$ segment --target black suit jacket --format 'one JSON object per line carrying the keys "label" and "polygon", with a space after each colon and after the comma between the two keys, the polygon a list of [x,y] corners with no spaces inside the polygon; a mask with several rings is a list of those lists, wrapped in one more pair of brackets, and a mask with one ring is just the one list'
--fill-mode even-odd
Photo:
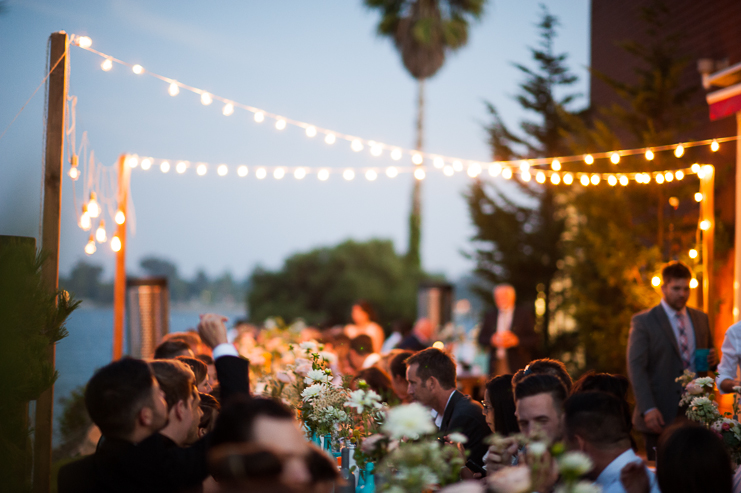
{"label": "black suit jacket", "polygon": [[421,342],[418,337],[414,334],[410,334],[404,338],[395,348],[405,350],[410,350],[415,352],[420,351],[425,349],[429,346]]}
{"label": "black suit jacket", "polygon": [[[198,487],[208,475],[206,464],[207,436],[189,447],[178,447],[168,438],[158,432],[137,444],[109,437],[103,440],[96,453],[62,467],[58,474],[58,493],[124,492],[145,493],[175,493]],[[215,365],[222,390],[223,403],[236,394],[249,395],[248,361],[239,357],[226,356],[216,359]]]}
{"label": "black suit jacket", "polygon": [[464,446],[469,452],[468,460],[480,468],[484,465],[483,458],[488,449],[488,445],[484,441],[486,437],[490,435],[491,431],[486,422],[481,405],[473,401],[466,395],[456,390],[452,395],[444,412],[440,430],[443,435],[455,432],[459,432],[465,435],[468,440]]}
{"label": "black suit jacket", "polygon": [[[512,373],[524,368],[532,360],[540,340],[534,330],[534,317],[531,310],[522,306],[516,306],[513,312],[511,332],[519,338],[519,345],[506,351],[509,368]],[[497,324],[499,312],[498,308],[493,308],[485,314],[479,334],[478,341],[481,346],[490,349],[489,371],[491,375],[495,372],[497,359],[497,348],[491,345],[491,337],[497,330]]]}

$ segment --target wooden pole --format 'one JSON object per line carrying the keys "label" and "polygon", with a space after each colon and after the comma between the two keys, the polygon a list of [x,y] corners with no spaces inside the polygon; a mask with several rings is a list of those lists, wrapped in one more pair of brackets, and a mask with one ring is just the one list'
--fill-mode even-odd
{"label": "wooden pole", "polygon": [[[736,149],[735,206],[735,232],[741,232],[741,112],[736,112],[737,132],[738,139],[735,143]],[[741,233],[735,235],[734,246],[734,292],[733,317],[734,324],[740,320],[741,300]]]}
{"label": "wooden pole", "polygon": [[[123,333],[125,310],[126,272],[125,265],[126,243],[126,230],[127,222],[118,225],[116,235],[120,239],[121,248],[116,254],[116,265],[114,287],[114,315],[113,338],[113,361],[117,360],[121,358],[123,353]],[[118,210],[122,211],[125,215],[126,220],[128,221],[127,198],[130,173],[130,169],[127,164],[127,156],[123,154],[119,157],[118,164]]]}
{"label": "wooden pole", "polygon": [[[703,276],[702,280],[703,310],[708,316],[711,330],[714,334],[715,300],[713,286],[714,250],[714,233],[715,229],[714,206],[714,167],[710,165],[703,165],[704,175],[700,182],[700,190],[703,196],[700,206],[700,221],[702,233],[702,242]],[[707,229],[702,228],[703,223],[708,225]]]}
{"label": "wooden pole", "polygon": [[[58,60],[63,58],[50,75],[48,81],[48,110],[47,114],[43,205],[42,216],[42,233],[41,244],[42,250],[47,256],[42,268],[42,283],[49,292],[55,292],[58,288],[58,276],[62,185],[61,180],[63,165],[66,118],[66,102],[68,85],[67,76],[69,63],[68,56],[68,35],[61,31],[51,35],[49,68],[54,67]],[[53,386],[39,396],[36,405],[34,451],[33,482],[33,493],[49,493],[51,484],[51,462],[54,390]],[[47,357],[51,366],[55,367],[55,346],[51,345],[48,349]]]}

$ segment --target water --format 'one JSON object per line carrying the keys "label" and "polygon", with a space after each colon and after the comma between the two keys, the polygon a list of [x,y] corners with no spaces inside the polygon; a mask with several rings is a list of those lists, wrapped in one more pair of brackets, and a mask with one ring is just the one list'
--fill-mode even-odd
{"label": "water", "polygon": [[[57,418],[61,415],[62,409],[59,399],[68,396],[73,389],[85,385],[96,369],[111,362],[113,338],[113,307],[95,308],[81,308],[71,314],[66,325],[69,335],[57,344],[56,353],[56,367],[60,374],[55,386],[55,432],[54,441],[55,447],[59,438],[56,432],[58,428]],[[202,311],[195,309],[170,309],[170,332],[180,332],[196,326]],[[244,317],[244,312],[233,306],[231,309],[217,311],[232,320]]]}

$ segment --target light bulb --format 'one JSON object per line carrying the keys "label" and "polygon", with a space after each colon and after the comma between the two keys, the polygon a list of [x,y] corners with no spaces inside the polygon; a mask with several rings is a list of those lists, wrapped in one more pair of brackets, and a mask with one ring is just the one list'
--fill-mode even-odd
{"label": "light bulb", "polygon": [[580,181],[581,185],[586,186],[588,186],[590,182],[589,178],[587,175],[583,174],[582,176],[581,174]]}
{"label": "light bulb", "polygon": [[99,216],[101,211],[97,201],[95,192],[90,192],[90,199],[87,205],[88,214],[92,218],[96,218]]}
{"label": "light bulb", "polygon": [[201,95],[201,101],[203,105],[209,105],[213,102],[213,98],[212,97],[208,92],[203,92]]}
{"label": "light bulb", "polygon": [[132,69],[133,73],[139,75],[143,73],[144,71],[143,67],[141,65],[137,64],[132,67]]}
{"label": "light bulb", "polygon": [[655,287],[659,287],[661,284],[661,278],[657,276],[654,276],[651,281],[651,284]]}
{"label": "light bulb", "polygon": [[498,175],[502,172],[502,165],[496,162],[489,166],[489,172],[490,176],[494,177]]}
{"label": "light bulb", "polygon": [[700,168],[697,172],[697,177],[702,180],[703,179],[705,178],[706,174],[705,169],[704,167],[700,167]]}
{"label": "light bulb", "polygon": [[70,178],[74,181],[78,179],[80,174],[79,170],[77,166],[72,166],[69,170],[68,174]]}
{"label": "light bulb", "polygon": [[712,176],[712,175],[714,171],[714,167],[711,165],[705,165],[701,168],[703,168],[705,175],[706,176]]}
{"label": "light bulb", "polygon": [[610,175],[608,178],[608,183],[610,186],[614,186],[616,185],[618,181],[616,177],[614,175]]}
{"label": "light bulb", "polygon": [[613,164],[618,164],[620,161],[620,156],[617,152],[613,152],[611,155],[610,160],[612,163]]}
{"label": "light bulb", "polygon": [[646,160],[650,160],[649,161],[653,160],[655,156],[652,150],[651,149],[647,149],[649,150],[646,150],[645,155]]}
{"label": "light bulb", "polygon": [[424,159],[422,155],[419,153],[414,153],[412,156],[411,160],[413,164],[417,165],[421,165],[422,164]]}
{"label": "light bulb", "polygon": [[442,169],[443,168],[445,164],[443,158],[439,157],[435,157],[433,160],[433,164],[435,168],[440,169]]}
{"label": "light bulb", "polygon": [[433,343],[432,347],[441,351],[445,349],[445,344],[441,341],[435,341],[437,342]]}
{"label": "light bulb", "polygon": [[79,225],[82,230],[87,231],[91,228],[91,219],[87,209],[87,205],[82,205],[82,214],[80,217]]}
{"label": "light bulb", "polygon": [[264,168],[258,168],[255,173],[256,177],[257,178],[261,180],[267,177],[267,170]]}
{"label": "light bulb", "polygon": [[359,152],[363,150],[364,146],[362,142],[358,139],[354,139],[351,143],[351,149],[355,152]]}
{"label": "light bulb", "polygon": [[101,64],[101,69],[104,71],[109,71],[111,70],[113,66],[113,62],[110,58],[106,58]]}
{"label": "light bulb", "polygon": [[681,144],[679,144],[675,149],[674,153],[677,158],[679,158],[683,156],[684,152],[684,146]]}
{"label": "light bulb", "polygon": [[328,169],[323,169],[318,172],[318,179],[322,181],[326,181],[329,177],[330,174]]}
{"label": "light bulb", "polygon": [[513,175],[512,169],[508,167],[506,168],[504,168],[502,172],[502,177],[507,180],[511,179]]}
{"label": "light bulb", "polygon": [[454,175],[454,168],[453,170],[452,166],[446,165],[445,167],[444,165],[443,171],[444,175],[449,177]]}
{"label": "light bulb", "polygon": [[402,150],[397,148],[393,150],[392,149],[391,156],[392,159],[397,161],[401,159],[402,155]]}
{"label": "light bulb", "polygon": [[265,118],[265,114],[262,112],[257,112],[254,114],[254,118],[255,122],[259,123],[263,122]]}
{"label": "light bulb", "polygon": [[656,175],[655,178],[656,183],[661,184],[665,183],[664,182],[664,175],[663,175],[659,173],[659,174]]}
{"label": "light bulb", "polygon": [[423,180],[426,176],[425,170],[421,168],[418,168],[414,170],[414,178],[419,181]]}
{"label": "light bulb", "polygon": [[179,86],[175,81],[171,82],[168,89],[168,93],[173,97],[179,94],[180,91]]}
{"label": "light bulb", "polygon": [[718,140],[713,140],[710,146],[711,151],[713,152],[717,152],[719,149],[719,143],[716,141]]}
{"label": "light bulb", "polygon": [[627,176],[624,175],[619,178],[619,182],[622,186],[626,186],[629,184],[629,180]]}
{"label": "light bulb", "polygon": [[702,231],[706,231],[710,229],[711,225],[711,222],[708,220],[702,220],[699,226]]}
{"label": "light bulb", "polygon": [[197,174],[200,176],[204,176],[207,172],[208,169],[206,164],[200,163],[202,164],[197,165],[196,170]]}
{"label": "light bulb", "polygon": [[343,178],[348,181],[353,180],[355,176],[355,172],[351,169],[346,169],[343,173]]}
{"label": "light bulb", "polygon": [[699,285],[699,283],[697,279],[696,278],[692,278],[690,282],[689,287],[692,289],[696,289]]}
{"label": "light bulb", "polygon": [[643,173],[643,183],[646,184],[650,183],[651,179],[651,175],[648,173]]}
{"label": "light bulb", "polygon": [[76,42],[77,40],[77,45],[82,48],[90,48],[92,44],[92,41],[90,37],[86,36],[78,36]]}
{"label": "light bulb", "polygon": [[114,219],[116,223],[116,224],[121,225],[125,223],[126,217],[123,211],[119,209],[116,213]]}
{"label": "light bulb", "polygon": [[117,236],[112,236],[110,244],[112,251],[117,252],[121,251],[122,244],[120,238]]}
{"label": "light bulb", "polygon": [[531,175],[529,171],[522,171],[520,175],[521,180],[525,182],[529,182],[531,179]]}
{"label": "light bulb", "polygon": [[521,161],[519,168],[521,172],[528,171],[530,168],[530,163],[527,161]]}
{"label": "light bulb", "polygon": [[698,192],[694,194],[694,197],[695,201],[699,203],[700,202],[703,200],[703,194],[699,192]]}
{"label": "light bulb", "polygon": [[377,157],[381,155],[383,150],[382,146],[377,144],[372,146],[370,152],[373,156]]}
{"label": "light bulb", "polygon": [[369,170],[365,172],[365,177],[368,181],[372,181],[376,180],[377,176],[378,176],[376,171],[372,170]]}
{"label": "light bulb", "polygon": [[312,138],[317,135],[317,131],[316,127],[312,126],[308,126],[305,131],[306,135],[311,138]]}
{"label": "light bulb", "polygon": [[101,220],[99,226],[96,231],[95,233],[95,237],[96,239],[99,243],[103,243],[107,241],[107,237],[105,228],[105,224],[103,220]]}
{"label": "light bulb", "polygon": [[141,167],[143,170],[147,170],[151,168],[152,162],[152,160],[148,158],[144,158],[141,163]]}
{"label": "light bulb", "polygon": [[697,163],[695,163],[691,165],[691,168],[690,168],[693,173],[698,173],[701,169],[700,165]]}
{"label": "light bulb", "polygon": [[182,174],[186,171],[187,167],[187,163],[182,161],[181,161],[177,163],[176,168],[177,173]]}
{"label": "light bulb", "polygon": [[217,167],[217,174],[220,176],[226,176],[228,172],[228,166],[224,164],[222,164]]}
{"label": "light bulb", "polygon": [[588,165],[592,165],[594,162],[594,158],[591,154],[587,154],[584,158],[584,162]]}
{"label": "light bulb", "polygon": [[459,172],[463,170],[463,165],[461,161],[460,160],[456,160],[454,161],[453,162],[453,167],[456,172]]}
{"label": "light bulb", "polygon": [[295,179],[301,180],[302,179],[307,175],[306,170],[303,168],[297,168],[294,172],[293,174]]}
{"label": "light bulb", "polygon": [[593,185],[597,185],[599,184],[601,179],[599,175],[595,174],[593,174],[590,179],[590,181]]}
{"label": "light bulb", "polygon": [[330,133],[328,133],[325,138],[325,143],[326,143],[330,145],[334,144],[336,141],[336,137],[334,134]]}
{"label": "light bulb", "polygon": [[558,159],[554,159],[551,164],[551,169],[555,171],[559,171],[561,168],[561,164],[559,160]]}
{"label": "light bulb", "polygon": [[285,129],[287,124],[285,119],[278,119],[276,122],[275,127],[276,129],[281,130]]}
{"label": "light bulb", "polygon": [[226,103],[223,108],[221,113],[225,116],[229,116],[233,114],[234,112],[234,105],[231,103]]}
{"label": "light bulb", "polygon": [[571,185],[573,182],[574,178],[572,174],[571,173],[567,173],[563,176],[563,180],[564,184],[569,185]]}
{"label": "light bulb", "polygon": [[550,180],[553,185],[557,185],[560,183],[561,179],[559,174],[557,173],[553,173],[551,176],[551,180]]}
{"label": "light bulb", "polygon": [[163,161],[160,165],[160,169],[162,173],[166,173],[169,172],[170,168],[170,165],[168,161]]}
{"label": "light bulb", "polygon": [[688,253],[689,257],[692,259],[694,259],[698,257],[698,251],[695,249],[690,249]]}
{"label": "light bulb", "polygon": [[386,170],[386,175],[390,178],[395,178],[397,175],[398,177],[398,172],[397,168],[393,167],[388,167]]}
{"label": "light bulb", "polygon": [[665,181],[670,182],[674,180],[674,175],[672,172],[668,171],[669,172],[666,172],[664,176],[665,180]]}
{"label": "light bulb", "polygon": [[243,165],[241,166],[239,166],[237,170],[237,173],[239,177],[246,177],[248,174],[248,167]]}
{"label": "light bulb", "polygon": [[546,179],[546,176],[544,172],[540,171],[539,170],[536,174],[536,182],[541,184],[545,183]]}
{"label": "light bulb", "polygon": [[97,248],[95,244],[95,241],[93,236],[91,233],[89,240],[89,241],[84,248],[85,253],[89,255],[90,255],[94,254]]}
{"label": "light bulb", "polygon": [[135,168],[137,167],[139,163],[139,159],[137,155],[127,155],[125,161],[126,166],[130,167],[131,168]]}
{"label": "light bulb", "polygon": [[471,163],[468,168],[467,171],[468,176],[474,178],[480,175],[482,170],[480,165],[476,163]]}
{"label": "light bulb", "polygon": [[274,178],[279,180],[283,178],[285,175],[285,170],[282,168],[278,168],[274,170],[273,174]]}

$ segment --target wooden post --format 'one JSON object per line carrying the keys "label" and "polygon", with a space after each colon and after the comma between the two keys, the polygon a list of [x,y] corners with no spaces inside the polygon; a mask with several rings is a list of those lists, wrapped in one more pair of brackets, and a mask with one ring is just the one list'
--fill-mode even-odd
{"label": "wooden post", "polygon": [[714,334],[715,300],[713,287],[714,249],[714,234],[715,228],[714,205],[714,167],[711,165],[703,165],[704,176],[700,180],[700,190],[703,196],[700,206],[700,222],[701,226],[706,220],[708,225],[707,229],[702,229],[702,244],[703,274],[702,282],[703,310],[708,316],[711,330]]}
{"label": "wooden post", "polygon": [[113,353],[112,357],[114,361],[120,359],[123,353],[123,333],[125,310],[126,276],[125,262],[126,246],[126,229],[128,218],[127,202],[128,186],[130,174],[130,169],[127,163],[127,155],[123,154],[119,157],[118,164],[118,210],[122,211],[125,215],[126,221],[122,224],[118,225],[116,235],[120,239],[121,248],[116,254],[116,265],[114,285],[114,315],[113,338]]}
{"label": "wooden post", "polygon": [[[61,181],[63,165],[66,118],[66,102],[68,85],[67,76],[69,63],[68,56],[68,36],[64,31],[51,34],[51,40],[49,67],[53,67],[60,58],[64,57],[49,76],[48,83],[48,111],[47,115],[43,207],[42,218],[43,225],[41,243],[42,250],[47,256],[42,268],[42,281],[44,286],[50,293],[58,290],[58,276],[62,185]],[[51,484],[51,462],[54,390],[53,386],[39,396],[36,404],[33,476],[33,493],[49,493]],[[55,345],[48,348],[48,360],[53,368],[55,364]]]}

